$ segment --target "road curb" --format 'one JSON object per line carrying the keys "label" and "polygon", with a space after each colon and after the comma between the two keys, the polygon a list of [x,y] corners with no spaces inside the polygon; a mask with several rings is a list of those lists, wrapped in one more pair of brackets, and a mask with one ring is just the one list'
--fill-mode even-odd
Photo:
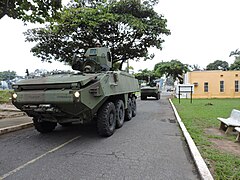
{"label": "road curb", "polygon": [[171,100],[170,98],[169,101],[173,109],[179,125],[182,131],[187,143],[192,156],[194,161],[196,165],[201,178],[201,179],[206,180],[214,180],[206,164],[196,146],[196,145],[188,132],[179,115],[176,109]]}
{"label": "road curb", "polygon": [[0,135],[11,132],[19,130],[26,128],[31,127],[33,126],[33,122],[28,122],[30,123],[19,124],[21,125],[12,126],[4,128],[0,128]]}

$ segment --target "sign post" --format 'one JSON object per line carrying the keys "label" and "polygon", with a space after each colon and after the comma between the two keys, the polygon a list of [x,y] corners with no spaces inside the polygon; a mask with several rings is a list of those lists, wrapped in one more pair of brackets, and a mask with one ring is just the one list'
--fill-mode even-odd
{"label": "sign post", "polygon": [[190,101],[192,104],[192,95],[194,91],[194,85],[192,85],[188,84],[190,85],[180,84],[176,87],[178,88],[178,93],[179,103],[180,105],[180,100],[181,98],[180,97],[181,93],[190,93],[191,100]]}

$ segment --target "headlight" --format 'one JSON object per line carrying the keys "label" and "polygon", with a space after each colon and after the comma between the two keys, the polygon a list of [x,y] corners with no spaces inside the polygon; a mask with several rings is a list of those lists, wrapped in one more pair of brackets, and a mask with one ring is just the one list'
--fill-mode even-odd
{"label": "headlight", "polygon": [[80,92],[76,91],[74,94],[75,97],[78,98],[80,97]]}
{"label": "headlight", "polygon": [[15,100],[17,98],[17,94],[15,93],[13,93],[12,96]]}

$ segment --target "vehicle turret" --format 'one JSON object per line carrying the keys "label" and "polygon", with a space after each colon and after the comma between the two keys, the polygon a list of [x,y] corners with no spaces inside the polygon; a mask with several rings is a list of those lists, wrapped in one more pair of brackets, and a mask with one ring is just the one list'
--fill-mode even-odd
{"label": "vehicle turret", "polygon": [[72,66],[73,70],[76,70],[88,73],[91,73],[105,71],[109,71],[112,67],[112,63],[111,54],[108,48],[104,47],[98,47],[94,48],[89,48],[86,52],[83,57],[78,57],[75,55],[73,59],[73,64]]}

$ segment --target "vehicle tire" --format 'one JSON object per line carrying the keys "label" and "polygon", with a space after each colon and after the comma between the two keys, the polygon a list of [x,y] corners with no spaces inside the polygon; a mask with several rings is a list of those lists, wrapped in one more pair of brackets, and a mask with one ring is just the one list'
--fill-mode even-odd
{"label": "vehicle tire", "polygon": [[123,125],[124,124],[125,110],[123,101],[119,99],[119,101],[118,99],[115,103],[116,113],[116,128],[121,128]]}
{"label": "vehicle tire", "polygon": [[115,105],[111,102],[107,102],[98,110],[97,119],[97,129],[100,136],[108,137],[112,135],[114,132],[116,125],[116,112]]}
{"label": "vehicle tire", "polygon": [[33,118],[33,123],[36,130],[41,133],[48,133],[53,131],[57,125],[57,123],[53,122],[43,121],[42,122],[40,118]]}
{"label": "vehicle tire", "polygon": [[69,123],[59,123],[60,125],[64,127],[68,127],[72,125],[72,122],[67,122]]}
{"label": "vehicle tire", "polygon": [[132,118],[132,101],[129,97],[127,104],[128,104],[128,107],[125,111],[125,119],[126,121],[130,121]]}
{"label": "vehicle tire", "polygon": [[132,99],[132,117],[135,117],[137,112],[136,98],[133,96]]}
{"label": "vehicle tire", "polygon": [[156,100],[159,100],[160,98],[160,94],[158,92],[155,97],[156,97]]}

